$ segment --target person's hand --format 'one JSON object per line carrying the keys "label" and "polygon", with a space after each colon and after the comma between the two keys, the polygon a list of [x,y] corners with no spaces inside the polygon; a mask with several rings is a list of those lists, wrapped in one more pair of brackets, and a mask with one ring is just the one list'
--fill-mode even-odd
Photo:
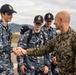
{"label": "person's hand", "polygon": [[27,54],[27,51],[20,47],[17,47],[18,50],[21,50],[21,52],[23,55]]}
{"label": "person's hand", "polygon": [[48,73],[49,69],[47,66],[44,66],[43,69],[43,73],[46,74]]}
{"label": "person's hand", "polygon": [[18,56],[23,55],[21,51],[23,50],[17,48],[13,48],[13,53]]}
{"label": "person's hand", "polygon": [[13,48],[13,51],[15,55],[20,56],[26,54],[26,50],[24,50],[24,49],[20,47],[15,47],[17,48]]}
{"label": "person's hand", "polygon": [[53,64],[56,65],[57,65],[57,62],[56,57],[53,57],[52,60]]}
{"label": "person's hand", "polygon": [[22,74],[25,74],[25,70],[27,69],[24,65],[20,67],[20,70]]}

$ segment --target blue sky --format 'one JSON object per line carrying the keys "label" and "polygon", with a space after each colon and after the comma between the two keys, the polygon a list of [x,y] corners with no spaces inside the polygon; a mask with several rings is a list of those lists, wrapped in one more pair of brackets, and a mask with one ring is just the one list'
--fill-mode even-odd
{"label": "blue sky", "polygon": [[45,14],[49,12],[53,14],[55,16],[57,12],[64,10],[67,10],[71,15],[71,19],[70,26],[75,29],[76,29],[76,0],[0,0],[0,8],[3,4],[8,3],[6,4],[11,4],[13,7],[15,11],[16,9],[17,13],[18,14],[14,14],[13,17],[12,22],[20,24],[33,24],[33,20],[35,16],[40,14],[40,15],[44,16]]}

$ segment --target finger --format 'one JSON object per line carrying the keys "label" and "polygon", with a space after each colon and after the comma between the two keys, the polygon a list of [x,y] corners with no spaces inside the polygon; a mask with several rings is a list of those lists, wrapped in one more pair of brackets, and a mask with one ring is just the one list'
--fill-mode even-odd
{"label": "finger", "polygon": [[27,69],[26,66],[23,68]]}
{"label": "finger", "polygon": [[24,55],[23,51],[21,51],[21,54]]}
{"label": "finger", "polygon": [[25,74],[24,68],[21,69],[22,74]]}

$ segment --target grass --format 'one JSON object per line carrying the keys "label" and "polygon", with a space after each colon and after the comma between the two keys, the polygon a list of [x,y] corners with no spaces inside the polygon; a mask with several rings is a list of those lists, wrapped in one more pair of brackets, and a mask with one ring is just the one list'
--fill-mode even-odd
{"label": "grass", "polygon": [[12,43],[17,43],[20,37],[20,35],[18,34],[13,34]]}

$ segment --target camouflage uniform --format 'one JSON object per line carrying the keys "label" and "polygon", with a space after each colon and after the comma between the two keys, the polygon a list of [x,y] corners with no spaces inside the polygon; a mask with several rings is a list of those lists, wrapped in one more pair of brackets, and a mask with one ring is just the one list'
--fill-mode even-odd
{"label": "camouflage uniform", "polygon": [[[28,68],[26,70],[26,74],[24,75],[42,75],[42,70],[44,66],[44,56],[38,57],[30,56],[26,55],[23,57],[18,57],[19,64],[20,66],[24,65]],[[27,44],[27,40],[29,35],[29,31],[25,32],[25,33],[20,39],[18,43],[18,47],[19,46],[25,49],[29,48],[33,48],[41,46],[43,46],[44,42],[43,36],[43,32],[41,30],[38,36],[36,34],[33,29],[32,31],[32,36],[30,41],[28,45]],[[45,42],[47,42],[46,39]],[[44,35],[46,35],[45,33]],[[20,58],[20,59],[19,60],[19,58]],[[23,60],[23,58],[24,58],[24,59]],[[39,73],[41,74],[38,74]]]}
{"label": "camouflage uniform", "polygon": [[14,75],[13,66],[12,62],[11,61],[11,54],[10,56],[12,49],[11,45],[10,47],[11,43],[12,34],[9,27],[10,26],[7,26],[5,27],[1,19],[0,22],[0,75]]}
{"label": "camouflage uniform", "polygon": [[[51,52],[53,53],[49,53],[49,55],[46,55],[45,58],[45,62],[48,67],[49,67],[49,71],[51,71],[47,74],[50,75],[52,69],[52,71],[53,75],[54,75],[58,75],[58,69],[57,65],[53,65],[52,63],[52,59],[55,55],[55,52]],[[45,24],[42,28],[42,31],[46,33],[48,37],[48,41],[57,35],[56,30],[56,28],[54,28],[50,27],[48,30]],[[57,74],[55,74],[55,73],[56,73]]]}
{"label": "camouflage uniform", "polygon": [[60,74],[61,75],[76,75],[76,61],[75,63],[76,59],[76,32],[74,32],[70,27],[67,32],[63,34],[60,34],[54,38],[49,41],[49,43],[42,47],[36,48],[28,49],[27,53],[28,55],[39,56],[47,54],[50,52],[55,51],[56,53],[58,65],[59,70]]}

